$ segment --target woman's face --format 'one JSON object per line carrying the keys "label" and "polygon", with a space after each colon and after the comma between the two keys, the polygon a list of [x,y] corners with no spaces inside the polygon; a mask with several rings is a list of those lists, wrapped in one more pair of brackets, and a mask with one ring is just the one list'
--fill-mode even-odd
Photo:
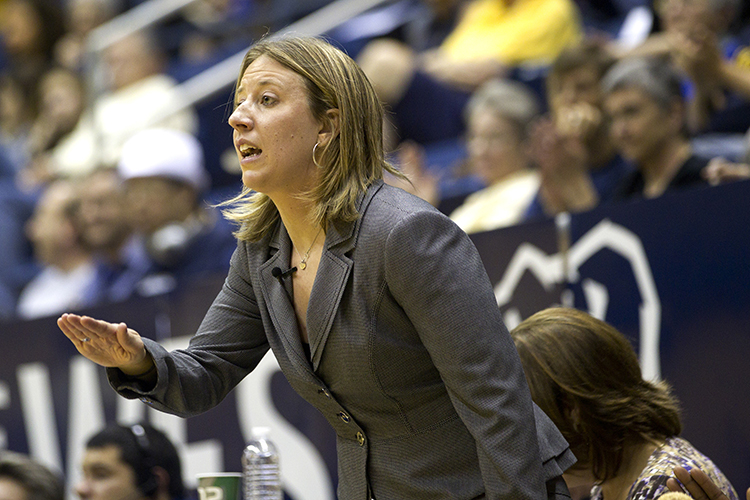
{"label": "woman's face", "polygon": [[317,167],[313,164],[312,151],[324,126],[313,116],[309,105],[308,92],[302,77],[293,71],[272,59],[262,55],[248,66],[242,77],[236,93],[237,106],[228,121],[234,130],[233,137],[243,176],[243,184],[250,189],[263,193],[271,197],[294,195],[309,190],[317,177]]}
{"label": "woman's face", "polygon": [[625,88],[611,93],[605,100],[605,110],[610,119],[610,129],[613,142],[622,155],[631,160],[640,163],[652,157],[675,132],[674,128],[671,124],[673,120],[669,113],[661,107],[643,91],[637,88]]}
{"label": "woman's face", "polygon": [[467,148],[473,172],[489,185],[499,181],[504,177],[526,166],[527,160],[523,142],[517,129],[512,122],[489,110],[479,110],[474,112],[469,121],[468,127]]}

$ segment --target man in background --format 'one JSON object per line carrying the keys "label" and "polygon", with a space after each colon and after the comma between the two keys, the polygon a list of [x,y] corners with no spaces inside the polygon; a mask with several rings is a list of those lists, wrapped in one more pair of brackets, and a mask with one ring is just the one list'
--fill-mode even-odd
{"label": "man in background", "polygon": [[83,303],[84,292],[93,279],[94,271],[90,254],[81,241],[79,232],[75,222],[78,200],[76,187],[70,181],[57,180],[48,185],[41,197],[26,227],[27,236],[31,242],[34,258],[42,270],[23,288],[17,304],[17,313],[20,318],[28,319],[55,314],[80,307]]}
{"label": "man in background", "polygon": [[95,275],[93,282],[86,292],[84,300],[86,306],[122,301],[130,297],[136,284],[145,274],[148,269],[148,261],[136,266],[137,261],[130,261],[130,254],[135,251],[135,243],[131,226],[126,215],[125,188],[122,180],[115,169],[102,168],[94,171],[83,179],[80,186],[80,201],[77,219],[83,243],[92,253],[94,259]]}
{"label": "man in background", "polygon": [[236,247],[236,241],[232,233],[232,226],[215,210],[205,204],[203,197],[209,184],[209,177],[204,165],[203,150],[199,141],[190,134],[176,130],[158,128],[142,130],[125,143],[118,165],[118,173],[125,183],[125,215],[138,238],[138,249],[133,258],[149,261],[150,266],[145,275],[136,285],[135,294],[149,296],[168,292],[199,279],[228,272],[230,258]]}
{"label": "man in background", "polygon": [[82,462],[82,479],[75,487],[75,491],[82,500],[179,500],[185,497],[185,491],[182,479],[180,458],[174,446],[163,433],[145,423],[128,426],[112,424],[92,436],[87,442]]}

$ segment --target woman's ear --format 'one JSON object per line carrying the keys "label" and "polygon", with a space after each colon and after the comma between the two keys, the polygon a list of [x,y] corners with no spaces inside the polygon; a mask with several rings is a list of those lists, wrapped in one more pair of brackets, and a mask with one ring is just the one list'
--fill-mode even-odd
{"label": "woman's ear", "polygon": [[322,146],[327,146],[331,140],[333,140],[339,133],[340,129],[340,125],[339,121],[340,113],[338,109],[330,109],[325,112],[325,117],[322,121],[321,128],[318,135],[318,143]]}
{"label": "woman's ear", "polygon": [[575,404],[567,405],[564,411],[564,415],[567,420],[571,422],[571,427],[578,433],[582,432],[581,431],[581,420],[579,407]]}

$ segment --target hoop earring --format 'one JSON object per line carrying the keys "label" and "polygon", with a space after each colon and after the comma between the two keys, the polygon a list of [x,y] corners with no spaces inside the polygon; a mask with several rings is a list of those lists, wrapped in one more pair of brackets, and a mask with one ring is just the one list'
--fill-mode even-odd
{"label": "hoop earring", "polygon": [[315,166],[321,169],[324,168],[323,165],[319,164],[317,160],[316,161],[316,156],[317,146],[318,148],[319,144],[317,141],[313,148],[312,153],[312,159]]}

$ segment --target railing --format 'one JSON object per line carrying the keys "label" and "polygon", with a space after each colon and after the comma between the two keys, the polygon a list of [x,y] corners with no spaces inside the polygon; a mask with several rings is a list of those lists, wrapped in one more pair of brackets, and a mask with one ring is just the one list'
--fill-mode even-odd
{"label": "railing", "polygon": [[[87,79],[93,100],[102,89],[98,79],[99,66],[102,52],[116,42],[140,30],[153,25],[197,0],[150,0],[105,23],[93,30],[88,39],[88,58]],[[246,51],[242,50],[180,84],[177,89],[182,99],[177,106],[165,111],[165,115],[154,118],[157,122],[194,105],[232,84],[236,79],[240,65]],[[370,9],[391,0],[336,0],[271,35],[277,37],[292,33],[311,36],[323,34],[352,18]]]}

